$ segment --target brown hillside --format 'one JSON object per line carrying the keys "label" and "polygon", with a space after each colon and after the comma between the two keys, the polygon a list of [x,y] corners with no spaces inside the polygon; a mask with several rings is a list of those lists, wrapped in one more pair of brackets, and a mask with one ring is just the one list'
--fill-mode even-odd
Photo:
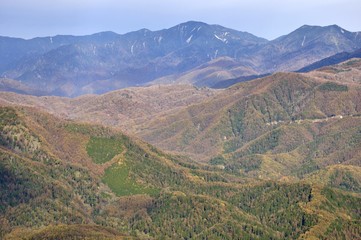
{"label": "brown hillside", "polygon": [[[16,107],[0,107],[0,181],[0,237],[16,237],[23,233],[36,237],[42,234],[74,235],[74,227],[65,225],[78,224],[84,237],[102,234],[104,238],[120,233],[146,239],[169,238],[230,239],[295,239],[299,238],[360,239],[360,207],[361,111],[360,86],[357,81],[348,81],[349,77],[341,74],[336,80],[313,74],[279,73],[269,77],[240,84],[223,91],[214,91],[186,86],[156,86],[118,91],[99,96],[86,96],[75,99],[48,97],[40,98],[14,94],[2,93],[1,105],[16,105]],[[209,161],[213,166],[194,162],[186,158],[167,154],[140,140],[126,136],[117,129],[88,123],[92,121],[122,128],[169,150],[189,155],[199,161]],[[356,74],[358,67],[355,63],[334,66],[341,69],[350,67]],[[161,98],[156,95],[161,88]],[[24,105],[35,105],[31,109]]]}

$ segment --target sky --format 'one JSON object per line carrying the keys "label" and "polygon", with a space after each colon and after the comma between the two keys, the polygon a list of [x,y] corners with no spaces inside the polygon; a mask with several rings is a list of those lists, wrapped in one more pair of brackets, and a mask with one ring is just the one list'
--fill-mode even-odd
{"label": "sky", "polygon": [[27,39],[35,37],[62,35],[86,35],[104,31],[112,31],[121,34],[145,28],[155,31],[171,27],[191,20],[204,22],[210,24],[217,24],[230,28],[251,33],[259,37],[263,37],[270,40],[289,33],[305,24],[324,26],[336,24],[350,31],[361,31],[361,0],[355,0],[215,0],[48,0],[0,0],[0,36],[20,37]]}

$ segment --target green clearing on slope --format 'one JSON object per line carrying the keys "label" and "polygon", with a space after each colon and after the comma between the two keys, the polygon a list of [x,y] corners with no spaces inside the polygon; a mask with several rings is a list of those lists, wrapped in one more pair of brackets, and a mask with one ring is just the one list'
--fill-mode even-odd
{"label": "green clearing on slope", "polygon": [[133,180],[129,176],[129,167],[124,164],[118,165],[120,164],[114,164],[106,170],[104,175],[102,179],[104,183],[106,183],[117,196],[123,196],[141,194],[146,194],[153,195],[158,193],[157,189],[150,188],[142,186]]}
{"label": "green clearing on slope", "polygon": [[342,85],[335,83],[331,82],[327,82],[323,84],[319,87],[320,92],[321,91],[348,91],[348,87],[346,85]]}
{"label": "green clearing on slope", "polygon": [[113,157],[122,152],[122,142],[118,139],[114,137],[107,138],[105,137],[96,137],[92,136],[89,141],[86,147],[87,152],[90,157],[92,158],[95,163],[100,164],[110,161]]}

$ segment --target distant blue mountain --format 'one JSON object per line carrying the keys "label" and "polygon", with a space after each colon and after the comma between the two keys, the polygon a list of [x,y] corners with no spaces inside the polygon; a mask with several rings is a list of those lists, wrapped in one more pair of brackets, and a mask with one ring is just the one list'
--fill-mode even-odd
{"label": "distant blue mountain", "polygon": [[345,52],[339,53],[327,58],[321,60],[307,66],[297,71],[298,72],[308,72],[317,69],[327,66],[334,65],[345,61],[354,58],[361,58],[361,49],[359,49],[355,51],[350,53],[349,52]]}
{"label": "distant blue mountain", "polygon": [[[249,33],[233,30],[217,25],[210,25],[200,22],[190,21],[170,28],[158,31],[152,31],[145,29],[121,35],[111,32],[104,32],[86,36],[60,36],[37,38],[27,40],[0,36],[0,77],[17,80],[30,89],[38,89],[41,94],[68,96],[76,96],[88,93],[101,93],[115,89],[146,84],[159,78],[167,76],[181,76],[203,66],[203,70],[213,74],[209,74],[207,78],[201,79],[203,75],[199,75],[195,81],[200,82],[205,86],[222,86],[216,82],[225,80],[213,77],[223,66],[216,66],[215,59],[225,57],[232,59],[232,68],[227,69],[233,76],[240,77],[263,74],[279,71],[293,71],[340,52],[351,51],[361,48],[361,34],[349,32],[335,25],[326,27],[304,26],[289,34],[271,41],[257,37]],[[207,69],[207,62],[213,62]]]}

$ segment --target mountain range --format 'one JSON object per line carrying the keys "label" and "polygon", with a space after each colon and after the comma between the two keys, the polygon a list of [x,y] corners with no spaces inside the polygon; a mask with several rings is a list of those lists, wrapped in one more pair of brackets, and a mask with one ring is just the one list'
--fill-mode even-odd
{"label": "mountain range", "polygon": [[158,85],[117,90],[101,95],[87,95],[74,98],[47,96],[39,97],[0,91],[0,237],[6,239],[172,239],[357,239],[361,237],[360,221],[361,205],[360,145],[361,121],[360,105],[361,59],[351,59],[345,62],[306,73],[281,73],[237,84],[227,89],[220,90],[183,85]]}
{"label": "mountain range", "polygon": [[[361,79],[361,61],[357,59],[352,59],[345,62],[306,73],[279,73],[269,76],[238,84],[223,90],[196,87],[188,85],[156,85],[145,87],[129,88],[115,91],[100,95],[87,95],[76,98],[40,97],[21,95],[3,92],[0,97],[0,102],[6,105],[19,104],[31,107],[36,107],[62,118],[95,123],[119,128],[126,133],[137,136],[161,149],[187,155],[199,161],[208,161],[216,155],[226,153],[227,158],[236,153],[249,143],[258,144],[258,139],[274,132],[286,134],[285,139],[290,135],[294,135],[295,127],[302,128],[297,122],[300,121],[306,125],[325,121],[320,127],[327,123],[329,118],[340,116],[349,117],[356,121],[360,112],[360,97],[359,86]],[[306,141],[314,140],[316,136],[312,131],[308,133],[303,129],[298,141]],[[290,146],[284,146],[280,148],[288,152]],[[293,146],[298,146],[295,141]]]}
{"label": "mountain range", "polygon": [[60,36],[27,40],[0,37],[1,74],[0,87],[0,239],[92,239],[276,239],[361,239],[361,66],[359,34],[349,32],[335,25],[326,27],[304,26],[285,36],[269,41],[247,33],[198,22],[187,22],[168,29],[153,32],[145,29],[121,35],[109,32],[80,37]]}
{"label": "mountain range", "polygon": [[246,33],[216,25],[209,25],[205,23],[190,21],[165,30],[153,31],[145,29],[120,35],[112,32],[104,32],[86,36],[61,36],[37,38],[28,40],[5,37],[0,37],[0,57],[4,60],[0,62],[1,90],[37,95],[49,95],[68,96],[72,97],[92,93],[104,93],[108,91],[126,87],[162,83],[177,83],[211,87],[216,86],[222,86],[221,81],[242,77],[248,79],[280,71],[294,71],[320,60],[341,52],[351,52],[361,48],[361,35],[357,32],[353,33],[335,25],[323,27],[305,25],[291,33],[271,41]]}

